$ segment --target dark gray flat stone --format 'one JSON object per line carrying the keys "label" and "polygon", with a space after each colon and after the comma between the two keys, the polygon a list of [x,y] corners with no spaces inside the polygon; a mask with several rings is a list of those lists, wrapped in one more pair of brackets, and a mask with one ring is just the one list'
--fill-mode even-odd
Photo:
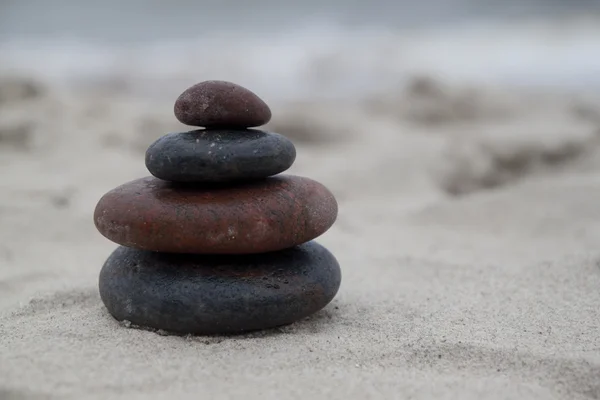
{"label": "dark gray flat stone", "polygon": [[146,166],[152,175],[160,179],[177,182],[201,182],[212,183],[263,178],[281,173],[291,167],[296,158],[296,151],[292,142],[281,134],[256,130],[243,130],[211,129],[167,134],[150,145],[146,152]]}
{"label": "dark gray flat stone", "polygon": [[325,307],[335,297],[341,282],[341,271],[335,257],[325,248],[315,242],[309,242],[302,245],[281,251],[254,255],[227,255],[213,256],[151,252],[124,247],[117,248],[108,259],[101,270],[99,284],[101,298],[110,313],[119,321],[126,320],[136,325],[183,334],[216,334],[237,333],[286,325],[310,315]]}

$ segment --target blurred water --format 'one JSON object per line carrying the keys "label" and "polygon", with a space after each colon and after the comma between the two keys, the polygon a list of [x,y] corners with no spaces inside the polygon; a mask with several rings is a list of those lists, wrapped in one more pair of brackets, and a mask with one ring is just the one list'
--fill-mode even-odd
{"label": "blurred water", "polygon": [[116,42],[164,40],[198,36],[214,30],[274,33],[285,28],[298,28],[312,21],[327,21],[351,28],[371,26],[401,29],[428,26],[437,26],[484,19],[497,20],[570,14],[580,12],[600,11],[600,0],[485,0],[338,0],[334,1],[310,0],[150,0],[110,0],[98,1],[64,0],[2,0],[0,4],[0,38],[19,36],[56,37],[74,36],[79,38]]}
{"label": "blurred water", "polygon": [[356,0],[319,1],[261,0],[168,0],[88,1],[66,0],[0,0],[0,68],[41,74],[53,79],[71,80],[112,80],[147,89],[149,81],[158,94],[164,90],[155,82],[162,82],[167,87],[175,81],[187,82],[205,78],[231,79],[258,89],[265,95],[285,97],[348,96],[393,87],[412,74],[431,74],[445,79],[499,84],[556,86],[586,88],[600,87],[600,0],[431,0],[427,1],[389,0],[360,1]]}

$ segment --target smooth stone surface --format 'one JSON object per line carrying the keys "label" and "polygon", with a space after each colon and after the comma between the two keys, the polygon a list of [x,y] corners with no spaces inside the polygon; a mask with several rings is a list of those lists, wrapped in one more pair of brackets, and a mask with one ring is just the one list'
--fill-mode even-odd
{"label": "smooth stone surface", "polygon": [[122,185],[105,194],[96,206],[94,220],[97,228],[105,237],[121,245],[146,250],[181,253],[216,254],[249,254],[280,250],[307,242],[321,235],[331,227],[337,216],[338,208],[336,200],[330,191],[321,184],[308,178],[281,174],[274,177],[231,185],[188,185],[169,182],[153,177],[142,178]]}
{"label": "smooth stone surface", "polygon": [[303,245],[281,251],[258,255],[233,256],[227,255],[216,256],[158,253],[120,247],[115,250],[105,263],[100,273],[99,286],[101,298],[111,315],[119,321],[127,320],[136,325],[185,334],[210,334],[237,333],[245,331],[270,328],[292,323],[318,311],[327,305],[337,293],[341,282],[341,272],[335,257],[324,247],[314,242],[310,242]]}
{"label": "smooth stone surface", "polygon": [[261,126],[270,121],[272,115],[269,106],[253,92],[239,85],[225,81],[212,80],[199,83],[185,90],[178,98],[175,103],[174,110],[176,118],[183,124],[200,127],[213,128],[244,128]]}
{"label": "smooth stone surface", "polygon": [[152,175],[161,179],[178,182],[224,182],[237,180],[263,178],[281,173],[291,167],[296,157],[296,151],[292,142],[282,135],[258,130],[217,130],[211,129],[169,134],[160,138],[147,149],[145,161],[146,166]]}

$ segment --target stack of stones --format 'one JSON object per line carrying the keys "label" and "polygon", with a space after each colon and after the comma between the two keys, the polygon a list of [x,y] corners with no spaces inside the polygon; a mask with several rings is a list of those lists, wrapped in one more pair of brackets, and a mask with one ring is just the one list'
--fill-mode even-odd
{"label": "stack of stones", "polygon": [[203,129],[165,135],[152,144],[146,152],[146,166],[152,175],[129,182],[106,193],[97,204],[94,215],[95,225],[102,235],[120,245],[106,261],[100,274],[99,288],[102,301],[114,318],[137,326],[184,334],[223,334],[270,328],[288,324],[313,314],[327,305],[335,297],[341,282],[341,272],[335,257],[325,248],[313,241],[332,226],[337,216],[337,202],[329,190],[315,180],[281,173],[292,166],[297,153],[292,142],[280,134],[248,128],[265,125],[271,118],[270,108],[254,93],[236,84],[222,81],[206,81],[193,86],[182,93],[175,103],[175,115],[181,123]]}

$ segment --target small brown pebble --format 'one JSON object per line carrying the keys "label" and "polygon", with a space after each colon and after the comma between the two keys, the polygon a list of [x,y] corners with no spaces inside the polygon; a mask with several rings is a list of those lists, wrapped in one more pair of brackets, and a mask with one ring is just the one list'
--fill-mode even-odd
{"label": "small brown pebble", "polygon": [[254,93],[247,89],[231,82],[213,80],[199,83],[185,90],[176,100],[174,108],[175,116],[181,123],[192,126],[210,128],[245,128],[262,126],[271,120],[271,111],[267,104]]}

